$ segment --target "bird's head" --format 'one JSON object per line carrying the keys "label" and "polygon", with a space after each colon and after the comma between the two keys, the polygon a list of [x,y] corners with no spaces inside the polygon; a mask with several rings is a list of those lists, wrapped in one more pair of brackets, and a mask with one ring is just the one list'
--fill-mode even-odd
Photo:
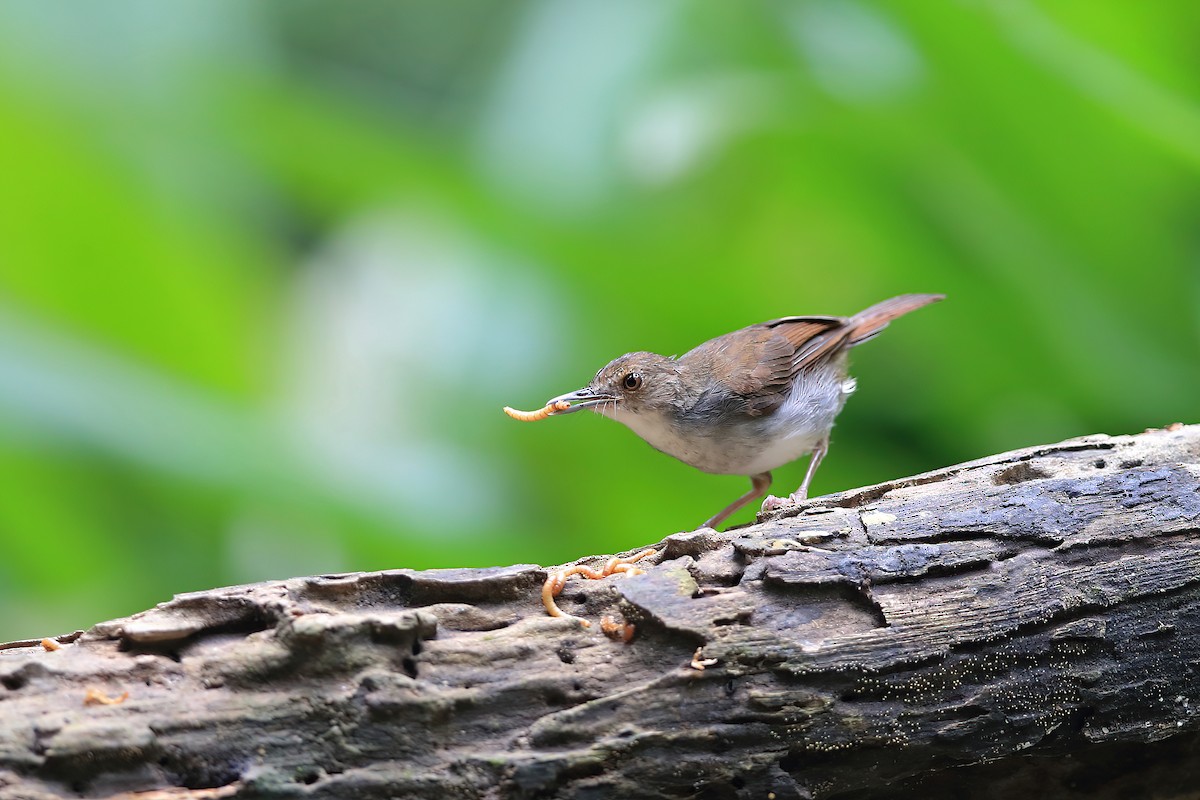
{"label": "bird's head", "polygon": [[636,352],[621,356],[600,369],[590,383],[582,389],[553,398],[550,403],[565,401],[572,404],[568,409],[552,412],[555,416],[586,409],[617,419],[628,414],[636,414],[661,410],[675,403],[678,392],[679,380],[676,361],[650,352]]}

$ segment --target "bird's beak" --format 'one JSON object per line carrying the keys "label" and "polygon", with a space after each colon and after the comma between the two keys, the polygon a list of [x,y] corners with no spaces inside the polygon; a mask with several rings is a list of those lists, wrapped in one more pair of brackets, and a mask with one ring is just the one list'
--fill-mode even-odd
{"label": "bird's beak", "polygon": [[558,396],[549,400],[547,404],[554,404],[565,401],[571,403],[570,407],[560,411],[552,411],[551,416],[563,415],[586,409],[608,402],[615,402],[617,398],[611,395],[603,394],[586,387],[579,390]]}

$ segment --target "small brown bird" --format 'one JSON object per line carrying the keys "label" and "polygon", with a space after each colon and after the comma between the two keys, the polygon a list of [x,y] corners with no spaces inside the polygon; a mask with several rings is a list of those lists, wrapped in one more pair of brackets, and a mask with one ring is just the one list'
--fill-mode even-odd
{"label": "small brown bird", "polygon": [[705,342],[677,359],[646,352],[627,353],[602,368],[585,388],[548,400],[546,415],[555,416],[590,409],[624,424],[656,449],[709,473],[749,476],[753,488],[703,524],[713,528],[741,508],[767,492],[772,480],[770,470],[812,453],[802,485],[787,498],[766,497],[764,511],[806,499],[811,480],[827,450],[833,422],[857,384],[847,375],[848,350],[878,334],[895,318],[942,299],[944,295],[912,294],[891,298],[850,317],[818,316],[786,317],[751,326]]}

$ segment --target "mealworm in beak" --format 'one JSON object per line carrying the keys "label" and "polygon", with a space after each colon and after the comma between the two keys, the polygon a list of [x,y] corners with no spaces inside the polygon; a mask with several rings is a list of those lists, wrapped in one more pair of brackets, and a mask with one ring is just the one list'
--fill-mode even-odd
{"label": "mealworm in beak", "polygon": [[535,411],[522,411],[514,409],[510,407],[504,407],[503,410],[508,416],[519,421],[528,422],[538,421],[546,418],[556,411],[564,411],[571,407],[570,401],[561,400],[556,403],[549,403],[544,407]]}

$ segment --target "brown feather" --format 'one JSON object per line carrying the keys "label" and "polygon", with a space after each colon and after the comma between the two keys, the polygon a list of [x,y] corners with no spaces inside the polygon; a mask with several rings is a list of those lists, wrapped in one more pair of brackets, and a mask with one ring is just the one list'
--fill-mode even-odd
{"label": "brown feather", "polygon": [[851,346],[859,344],[876,335],[886,327],[890,321],[926,305],[942,300],[946,296],[931,294],[909,294],[899,296],[883,301],[856,314],[849,321]]}
{"label": "brown feather", "polygon": [[807,369],[823,362],[841,350],[847,338],[847,319],[842,317],[790,317],[765,323],[777,331],[792,344],[793,350],[790,367],[790,378]]}
{"label": "brown feather", "polygon": [[725,384],[741,402],[741,410],[752,417],[771,413],[783,403],[796,376],[836,358],[850,348],[874,336],[893,319],[929,303],[942,299],[941,295],[903,295],[877,304],[849,318],[829,316],[798,316],[775,319],[733,332],[706,342],[681,357],[680,362],[706,363],[709,368],[699,372],[725,376]]}
{"label": "brown feather", "polygon": [[722,375],[726,386],[741,403],[741,411],[754,417],[771,412],[782,403],[789,385],[794,347],[783,337],[761,325],[755,325],[711,340],[700,345],[680,358],[680,363],[689,362],[694,365],[705,364],[691,374]]}

